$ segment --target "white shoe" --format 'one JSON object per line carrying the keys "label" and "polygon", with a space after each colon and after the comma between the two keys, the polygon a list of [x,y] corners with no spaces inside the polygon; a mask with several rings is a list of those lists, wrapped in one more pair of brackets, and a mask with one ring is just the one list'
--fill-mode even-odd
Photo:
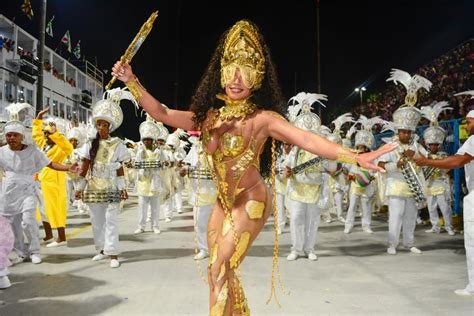
{"label": "white shoe", "polygon": [[352,228],[348,227],[347,226],[344,230],[345,235],[346,234],[350,234],[352,230]]}
{"label": "white shoe", "polygon": [[318,260],[318,259],[317,255],[313,252],[309,252],[307,256],[308,259],[312,261],[314,261]]}
{"label": "white shoe", "polygon": [[139,228],[135,230],[134,233],[135,234],[139,234],[144,233],[144,229],[140,228]]}
{"label": "white shoe", "polygon": [[421,254],[422,252],[421,250],[415,247],[411,247],[410,250],[411,253],[417,254]]}
{"label": "white shoe", "polygon": [[345,219],[341,216],[337,218],[339,219],[338,220],[343,223],[345,223]]}
{"label": "white shoe", "polygon": [[371,234],[375,233],[369,228],[365,228],[367,229],[363,229],[363,232],[370,234]]}
{"label": "white shoe", "polygon": [[46,240],[42,239],[41,238],[40,244],[48,244],[54,241],[54,237],[51,238]]}
{"label": "white shoe", "polygon": [[418,224],[422,224],[423,222],[423,220],[419,217],[417,217],[416,222]]}
{"label": "white shoe", "polygon": [[289,261],[293,261],[297,259],[298,258],[298,254],[297,253],[292,251],[287,257],[288,262]]}
{"label": "white shoe", "polygon": [[27,259],[24,257],[20,256],[16,254],[13,258],[10,258],[11,263],[14,265],[24,262]]}
{"label": "white shoe", "polygon": [[200,250],[194,257],[194,260],[201,260],[205,258],[209,257],[209,256],[208,252],[204,250]]}
{"label": "white shoe", "polygon": [[11,285],[11,283],[8,277],[9,276],[2,276],[4,277],[0,277],[0,289],[5,289],[10,287]]}
{"label": "white shoe", "polygon": [[330,219],[326,219],[325,221],[326,223],[330,223],[333,221]]}
{"label": "white shoe", "polygon": [[102,253],[100,253],[96,255],[92,258],[92,261],[99,261],[104,259],[108,257],[108,256]]}
{"label": "white shoe", "polygon": [[474,296],[474,293],[470,292],[465,289],[457,289],[459,290],[455,290],[454,293],[461,296]]}
{"label": "white shoe", "polygon": [[396,248],[392,246],[391,245],[388,249],[387,247],[387,253],[391,255],[396,255],[397,253]]}
{"label": "white shoe", "polygon": [[154,235],[155,234],[160,234],[161,233],[160,229],[155,227],[156,228],[153,228]]}
{"label": "white shoe", "polygon": [[62,241],[60,242],[54,241],[46,245],[47,248],[52,248],[56,247],[67,246],[67,241]]}
{"label": "white shoe", "polygon": [[166,224],[167,223],[171,222],[171,218],[170,217],[166,217],[165,220]]}
{"label": "white shoe", "polygon": [[31,262],[34,264],[38,264],[42,262],[41,256],[38,254],[34,254],[30,255]]}
{"label": "white shoe", "polygon": [[110,267],[113,268],[118,268],[120,265],[120,263],[118,259],[111,259],[110,263]]}
{"label": "white shoe", "polygon": [[182,214],[183,213],[182,209],[181,209],[177,210],[177,212],[178,214]]}
{"label": "white shoe", "polygon": [[454,236],[455,234],[455,232],[450,228],[446,229],[446,230],[449,236]]}
{"label": "white shoe", "polygon": [[440,232],[441,231],[434,228],[432,228],[428,230],[425,230],[425,233],[437,233],[439,234]]}

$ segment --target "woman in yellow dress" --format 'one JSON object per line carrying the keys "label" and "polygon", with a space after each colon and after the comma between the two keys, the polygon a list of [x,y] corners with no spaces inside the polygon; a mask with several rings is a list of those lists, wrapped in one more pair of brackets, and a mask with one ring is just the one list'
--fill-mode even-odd
{"label": "woman in yellow dress", "polygon": [[[44,167],[39,176],[44,202],[44,206],[47,222],[43,220],[43,225],[45,232],[44,241],[53,241],[45,247],[55,247],[67,245],[65,230],[67,213],[67,196],[66,173],[54,170],[48,167]],[[43,129],[43,117],[50,110],[47,108],[37,114],[37,118],[33,120],[33,126],[32,137],[37,145],[47,156],[52,162],[59,163],[63,163],[68,156],[73,152],[74,148],[64,135],[60,134],[54,123],[51,123]],[[53,240],[53,236],[52,229],[56,228],[58,232],[57,240]]]}
{"label": "woman in yellow dress", "polygon": [[372,160],[384,153],[393,150],[393,146],[389,145],[377,151],[362,155],[355,154],[315,134],[298,129],[287,122],[280,114],[285,103],[278,82],[276,72],[267,47],[257,27],[249,21],[244,20],[238,22],[223,35],[192,100],[190,111],[179,111],[166,108],[142,86],[127,63],[116,62],[112,70],[113,75],[126,84],[141,106],[155,119],[168,125],[186,130],[202,130],[202,140],[218,191],[218,200],[213,209],[208,225],[208,246],[210,250],[208,273],[210,296],[209,304],[211,315],[249,314],[245,297],[236,271],[254,240],[262,229],[272,209],[272,195],[262,178],[270,173],[272,159],[271,138],[293,144],[315,154],[331,159],[357,163],[370,169],[383,170],[373,164]]}

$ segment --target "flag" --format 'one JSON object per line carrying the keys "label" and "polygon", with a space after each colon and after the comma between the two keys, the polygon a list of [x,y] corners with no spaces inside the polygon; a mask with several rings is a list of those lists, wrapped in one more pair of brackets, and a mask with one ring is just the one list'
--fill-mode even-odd
{"label": "flag", "polygon": [[61,41],[61,42],[65,44],[67,47],[67,49],[70,53],[71,51],[71,39],[70,34],[68,29],[62,38]]}
{"label": "flag", "polygon": [[73,53],[77,59],[80,59],[81,55],[80,48],[80,40],[79,40],[76,45],[73,51]]}
{"label": "flag", "polygon": [[52,37],[53,37],[53,34],[52,23],[55,17],[54,15],[53,15],[49,22],[47,24],[46,29],[46,33]]}
{"label": "flag", "polygon": [[34,14],[32,8],[30,0],[24,0],[23,4],[21,5],[21,9],[27,16],[30,20],[31,20]]}

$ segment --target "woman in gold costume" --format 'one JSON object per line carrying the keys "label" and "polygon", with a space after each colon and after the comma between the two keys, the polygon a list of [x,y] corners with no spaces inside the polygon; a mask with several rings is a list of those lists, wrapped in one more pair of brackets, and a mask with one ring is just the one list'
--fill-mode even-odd
{"label": "woman in gold costume", "polygon": [[380,155],[393,149],[391,145],[367,154],[357,155],[317,135],[298,129],[287,122],[280,114],[285,103],[278,82],[276,72],[267,47],[257,27],[251,22],[244,20],[238,22],[224,33],[192,100],[190,111],[179,111],[166,108],[142,86],[127,63],[116,62],[112,70],[113,75],[126,84],[141,106],[155,119],[168,125],[186,130],[202,130],[202,140],[218,191],[218,200],[213,209],[208,225],[208,244],[210,251],[208,269],[210,315],[250,314],[236,271],[246,255],[249,248],[263,227],[272,210],[272,195],[262,177],[268,176],[272,163],[271,138],[293,144],[317,155],[336,160],[351,161],[371,169],[382,170],[370,162]]}

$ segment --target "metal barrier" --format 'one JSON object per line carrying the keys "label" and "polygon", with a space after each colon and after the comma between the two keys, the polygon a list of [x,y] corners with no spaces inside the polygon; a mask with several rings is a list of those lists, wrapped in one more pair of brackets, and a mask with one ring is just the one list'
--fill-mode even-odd
{"label": "metal barrier", "polygon": [[[459,148],[461,143],[460,136],[460,126],[463,119],[454,119],[440,122],[440,126],[446,130],[447,136],[441,149],[450,155],[454,155]],[[464,178],[464,168],[457,168],[452,171],[453,177],[453,186],[454,192],[453,205],[453,214],[460,215],[461,211],[462,199],[464,195],[461,189]],[[389,131],[375,135],[375,148],[377,148],[383,144],[383,138],[393,136],[393,132]],[[422,139],[424,130],[430,125],[425,125],[417,127],[416,134]]]}

